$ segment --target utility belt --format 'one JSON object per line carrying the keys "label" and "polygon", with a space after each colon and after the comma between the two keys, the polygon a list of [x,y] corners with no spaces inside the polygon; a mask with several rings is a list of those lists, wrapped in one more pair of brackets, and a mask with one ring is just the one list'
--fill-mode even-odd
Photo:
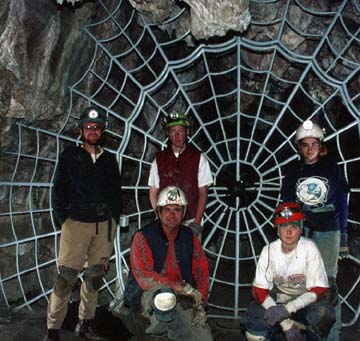
{"label": "utility belt", "polygon": [[311,208],[313,207],[305,206],[303,208],[303,212],[320,213],[331,212],[335,212],[336,210],[336,208],[334,204],[330,204],[328,205],[317,207]]}
{"label": "utility belt", "polygon": [[112,215],[111,210],[106,203],[100,202],[96,203],[78,202],[72,202],[70,206],[70,218],[83,222],[90,223],[96,223],[96,234],[98,234],[98,223],[108,220],[108,241],[111,242],[112,219]]}

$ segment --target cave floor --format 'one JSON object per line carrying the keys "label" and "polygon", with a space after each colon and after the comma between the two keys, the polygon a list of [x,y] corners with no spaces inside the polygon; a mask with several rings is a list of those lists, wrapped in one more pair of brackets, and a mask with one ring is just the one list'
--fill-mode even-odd
{"label": "cave floor", "polygon": [[[35,304],[31,311],[26,308],[19,310],[13,311],[6,308],[0,308],[0,337],[1,341],[38,341],[43,339],[46,329],[46,305],[45,304]],[[97,327],[101,334],[107,337],[107,340],[129,340],[133,341],[137,339],[128,330],[122,322],[122,320],[116,317],[106,309],[100,307],[97,311],[95,321]],[[238,322],[230,320],[210,319],[209,322],[213,332],[215,341],[237,341],[245,339],[240,331]],[[76,316],[77,304],[71,304],[61,332],[61,341],[74,341],[82,340],[73,333],[77,320]],[[341,341],[358,341],[360,338],[360,321],[352,327],[343,328]],[[145,340],[161,340],[158,338],[148,338]]]}

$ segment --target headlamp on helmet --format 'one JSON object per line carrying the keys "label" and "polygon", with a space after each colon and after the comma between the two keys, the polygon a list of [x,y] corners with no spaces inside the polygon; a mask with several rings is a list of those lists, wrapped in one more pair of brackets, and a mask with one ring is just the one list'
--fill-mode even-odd
{"label": "headlamp on helmet", "polygon": [[179,113],[173,112],[166,117],[163,120],[165,128],[167,129],[174,126],[183,126],[187,128],[190,126],[189,122],[186,115],[180,112]]}
{"label": "headlamp on helmet", "polygon": [[306,120],[297,128],[296,132],[296,136],[295,138],[296,142],[298,142],[303,139],[306,138],[315,138],[320,140],[321,142],[324,138],[324,133],[320,126],[314,123],[310,120]]}
{"label": "headlamp on helmet", "polygon": [[88,107],[83,110],[83,111],[80,116],[80,120],[79,121],[80,128],[82,128],[85,123],[97,123],[102,127],[100,128],[104,129],[106,125],[106,115],[101,111],[97,108],[93,107]]}
{"label": "headlamp on helmet", "polygon": [[281,225],[290,223],[291,222],[300,221],[301,223],[304,219],[304,215],[302,211],[299,204],[294,202],[285,202],[281,204],[275,209],[274,218],[274,224],[275,228],[277,228]]}

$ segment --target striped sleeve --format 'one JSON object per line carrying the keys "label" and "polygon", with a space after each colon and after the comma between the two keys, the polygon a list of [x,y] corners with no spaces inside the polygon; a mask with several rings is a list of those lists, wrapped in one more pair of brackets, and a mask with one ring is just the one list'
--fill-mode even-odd
{"label": "striped sleeve", "polygon": [[200,243],[194,234],[194,246],[192,264],[192,273],[196,284],[196,288],[202,295],[204,302],[207,302],[208,295],[209,275],[208,262],[206,258],[205,254]]}

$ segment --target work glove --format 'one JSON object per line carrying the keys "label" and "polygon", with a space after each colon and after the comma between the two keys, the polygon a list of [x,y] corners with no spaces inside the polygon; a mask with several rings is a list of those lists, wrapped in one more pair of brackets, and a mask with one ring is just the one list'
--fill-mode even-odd
{"label": "work glove", "polygon": [[349,250],[347,240],[348,242],[348,236],[346,232],[342,232],[344,233],[341,233],[340,246],[339,255],[339,259],[341,260],[347,258],[349,255]]}
{"label": "work glove", "polygon": [[186,283],[186,284],[183,288],[180,294],[188,297],[192,299],[193,303],[191,307],[193,311],[193,316],[192,325],[197,326],[201,326],[201,327],[205,326],[205,325],[207,321],[207,315],[204,308],[203,300],[202,295],[198,290],[194,288],[188,283]]}
{"label": "work glove", "polygon": [[196,327],[203,327],[206,325],[207,319],[207,315],[204,308],[203,304],[199,305],[194,305],[193,310],[193,316],[192,325]]}
{"label": "work glove", "polygon": [[265,311],[264,318],[267,322],[269,325],[273,326],[277,323],[283,321],[283,320],[288,318],[290,315],[286,308],[282,305],[277,305],[271,307]]}
{"label": "work glove", "polygon": [[299,341],[301,338],[301,334],[299,329],[294,323],[291,328],[285,331],[284,332],[283,330],[286,341]]}
{"label": "work glove", "polygon": [[203,229],[203,226],[195,222],[191,222],[189,225],[189,226],[197,236],[201,234]]}
{"label": "work glove", "polygon": [[194,302],[194,306],[202,306],[203,302],[202,296],[200,292],[187,283],[184,287],[181,294],[192,298]]}

